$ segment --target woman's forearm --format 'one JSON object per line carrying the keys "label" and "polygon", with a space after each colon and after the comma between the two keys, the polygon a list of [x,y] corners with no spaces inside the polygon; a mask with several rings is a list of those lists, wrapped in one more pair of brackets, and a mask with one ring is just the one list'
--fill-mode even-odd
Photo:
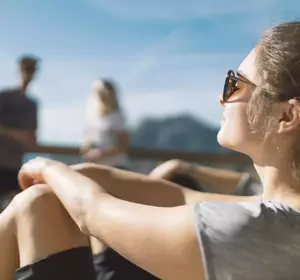
{"label": "woman's forearm", "polygon": [[208,167],[206,166],[197,165],[192,168],[186,169],[190,170],[190,175],[196,179],[201,183],[206,184],[212,188],[215,192],[225,194],[232,194],[237,187],[241,180],[241,179],[245,173],[238,172],[230,170],[217,168]]}
{"label": "woman's forearm", "polygon": [[213,189],[217,193],[228,194],[232,194],[237,187],[245,173],[242,173],[230,170],[211,167],[200,165],[193,163],[186,162],[181,160],[169,160],[158,166],[151,171],[150,176],[156,178],[163,178],[169,180],[173,178],[175,174],[185,175],[189,176],[195,179],[202,185],[207,186]]}
{"label": "woman's forearm", "polygon": [[185,204],[186,194],[190,190],[180,187],[180,186],[162,179],[150,178],[149,176],[132,172],[120,170],[118,169],[95,164],[86,163],[86,164],[73,165],[72,168],[82,174],[88,177],[97,183],[110,194],[121,199],[128,201],[147,205],[169,207],[181,205]]}
{"label": "woman's forearm", "polygon": [[84,232],[86,224],[85,219],[87,215],[88,207],[94,196],[102,193],[102,190],[100,186],[92,180],[86,177],[81,175],[74,171],[70,168],[62,164],[50,164],[49,166],[45,167],[43,173],[43,177],[45,181],[53,190],[66,209],[69,213],[72,218]]}
{"label": "woman's forearm", "polygon": [[82,174],[88,177],[99,184],[103,189],[113,196],[128,201],[153,206],[170,207],[179,206],[185,204],[191,204],[207,200],[214,201],[247,201],[257,199],[254,197],[248,197],[208,193],[204,193],[186,188],[163,179],[155,178],[149,177],[151,176],[126,171],[100,165],[87,163],[87,164],[72,165],[72,168]]}

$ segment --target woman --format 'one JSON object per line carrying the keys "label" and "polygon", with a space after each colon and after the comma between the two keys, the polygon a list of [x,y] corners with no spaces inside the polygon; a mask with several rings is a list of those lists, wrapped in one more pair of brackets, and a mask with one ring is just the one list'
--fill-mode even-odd
{"label": "woman", "polygon": [[[87,121],[85,130],[83,147],[81,149],[83,157],[87,162],[99,163],[121,169],[129,169],[129,161],[127,156],[128,148],[128,134],[126,129],[125,120],[119,104],[117,93],[117,89],[114,83],[108,80],[96,80],[92,86],[92,95],[87,106]],[[103,280],[126,279],[127,274],[142,280],[155,280],[156,278],[133,264],[118,254],[112,248],[107,248],[98,240],[91,238],[91,242],[94,255],[94,263],[99,273],[99,279]]]}
{"label": "woman", "polygon": [[126,169],[128,168],[128,159],[126,155],[128,151],[128,135],[123,114],[120,107],[118,99],[116,86],[112,81],[106,80],[97,80],[93,83],[92,88],[93,92],[87,106],[87,118],[84,137],[84,142],[81,151],[84,158],[87,161],[116,167]]}
{"label": "woman", "polygon": [[[262,199],[242,203],[230,202],[205,202],[175,207],[163,207],[143,205],[121,200],[107,193],[96,181],[80,174],[62,163],[40,158],[25,164],[19,175],[20,183],[25,189],[39,182],[47,183],[63,205],[77,226],[86,234],[98,238],[141,267],[162,279],[204,279],[208,280],[221,279],[298,279],[299,269],[300,218],[299,147],[297,143],[300,131],[300,105],[298,100],[300,84],[300,22],[280,24],[268,31],[239,67],[237,76],[230,70],[226,78],[221,103],[224,107],[224,116],[218,136],[219,143],[226,147],[246,154],[251,157],[264,186]],[[120,179],[127,172],[121,172]],[[28,190],[35,190],[35,186]]]}

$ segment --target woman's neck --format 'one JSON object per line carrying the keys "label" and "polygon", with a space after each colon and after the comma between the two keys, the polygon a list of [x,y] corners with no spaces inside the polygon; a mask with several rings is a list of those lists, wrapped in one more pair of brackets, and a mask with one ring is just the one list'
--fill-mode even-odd
{"label": "woman's neck", "polygon": [[264,190],[263,193],[263,200],[269,200],[278,201],[288,205],[293,208],[300,209],[300,182],[297,182],[293,177],[292,172],[292,168],[287,165],[279,166],[261,166],[255,165],[255,169],[259,175],[263,185]]}

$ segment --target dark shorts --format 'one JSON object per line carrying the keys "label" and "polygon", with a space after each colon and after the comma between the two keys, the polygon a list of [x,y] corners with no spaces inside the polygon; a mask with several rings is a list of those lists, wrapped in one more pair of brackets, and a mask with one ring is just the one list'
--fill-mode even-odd
{"label": "dark shorts", "polygon": [[15,192],[20,190],[18,182],[18,174],[19,170],[8,169],[0,168],[0,195],[5,195],[11,192]]}
{"label": "dark shorts", "polygon": [[177,184],[182,186],[186,188],[198,191],[204,191],[199,181],[192,177],[188,175],[184,174],[175,174],[168,180],[170,181]]}
{"label": "dark shorts", "polygon": [[126,280],[130,279],[149,280],[158,280],[160,279],[140,268],[121,256],[112,249],[108,248],[102,253],[93,257],[90,249],[86,247],[82,247],[69,250],[55,254],[32,264],[21,268],[17,270],[15,279],[20,280]]}
{"label": "dark shorts", "polygon": [[21,268],[17,270],[15,279],[20,280],[97,280],[95,270],[93,264],[93,257],[90,248],[84,247],[80,247],[82,248],[77,248],[58,253],[36,262],[30,265]]}
{"label": "dark shorts", "polygon": [[94,256],[94,264],[97,276],[97,280],[128,280],[132,279],[145,280],[160,280],[156,277],[124,258],[111,248],[107,248],[104,252]]}

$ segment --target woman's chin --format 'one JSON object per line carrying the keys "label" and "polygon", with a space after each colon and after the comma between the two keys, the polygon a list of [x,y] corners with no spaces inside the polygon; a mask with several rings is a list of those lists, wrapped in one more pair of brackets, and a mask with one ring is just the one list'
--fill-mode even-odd
{"label": "woman's chin", "polygon": [[234,143],[232,137],[230,137],[226,134],[224,132],[221,128],[217,135],[217,140],[219,144],[220,145],[225,148],[235,151],[238,151],[236,143]]}
{"label": "woman's chin", "polygon": [[217,135],[217,140],[220,145],[227,148],[228,142],[226,138],[227,138],[225,134],[224,136],[224,132],[222,128],[223,127],[221,127]]}

